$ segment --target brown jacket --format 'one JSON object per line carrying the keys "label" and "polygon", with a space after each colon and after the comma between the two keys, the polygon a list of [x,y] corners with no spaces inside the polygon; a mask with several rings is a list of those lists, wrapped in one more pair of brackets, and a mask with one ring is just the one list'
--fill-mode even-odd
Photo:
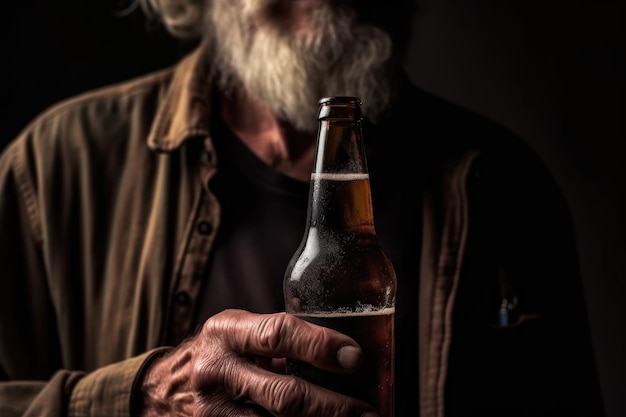
{"label": "brown jacket", "polygon": [[[36,119],[5,149],[0,160],[0,416],[128,416],[131,412],[133,385],[144,364],[153,354],[174,345],[191,332],[192,315],[199,295],[200,284],[220,220],[220,208],[207,185],[217,169],[215,153],[208,130],[211,91],[205,57],[199,49],[174,67],[60,103]],[[497,362],[482,369],[475,362],[503,354],[502,350],[511,348],[510,355],[531,352],[527,362],[546,368],[547,381],[559,383],[575,374],[572,391],[566,383],[567,398],[559,398],[560,389],[543,399],[542,376],[526,382],[538,386],[538,407],[554,410],[571,408],[577,395],[584,397],[582,410],[598,406],[598,394],[570,225],[552,183],[539,164],[528,165],[526,151],[509,152],[503,157],[480,141],[458,137],[434,146],[429,186],[424,201],[424,228],[420,307],[420,416],[439,417],[474,409],[490,410],[490,404],[506,403],[510,398],[487,393],[484,387],[498,387],[517,377],[504,370],[497,376]],[[486,326],[473,328],[463,321],[470,317],[481,285],[459,279],[468,271],[468,276],[480,276],[485,263],[474,259],[492,259],[488,268],[528,272],[537,279],[515,278],[531,299],[538,292],[540,301],[527,303],[528,311],[522,311],[522,323],[502,329]],[[477,389],[482,372],[496,374],[496,381]],[[564,346],[574,351],[574,363],[558,359]],[[447,105],[433,98],[432,104],[444,113]],[[488,231],[472,234],[482,221]],[[434,130],[445,132],[450,129],[443,123]],[[467,196],[472,193],[480,197],[476,204]],[[524,406],[516,403],[510,407],[522,412]],[[533,196],[527,208],[526,194]],[[509,228],[501,236],[502,224]],[[513,391],[519,381],[510,382]]]}

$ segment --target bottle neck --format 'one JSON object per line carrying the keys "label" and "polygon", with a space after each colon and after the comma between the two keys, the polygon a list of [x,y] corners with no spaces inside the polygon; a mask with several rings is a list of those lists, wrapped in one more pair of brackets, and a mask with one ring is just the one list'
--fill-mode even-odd
{"label": "bottle neck", "polygon": [[373,216],[369,176],[364,149],[361,125],[359,121],[343,119],[324,119],[320,121],[319,137],[314,169],[311,175],[309,214],[309,227],[357,233],[374,233]]}

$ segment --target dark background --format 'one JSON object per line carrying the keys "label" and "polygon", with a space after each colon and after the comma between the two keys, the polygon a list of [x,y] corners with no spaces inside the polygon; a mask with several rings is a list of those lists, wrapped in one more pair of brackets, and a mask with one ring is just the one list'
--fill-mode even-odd
{"label": "dark background", "polygon": [[[516,132],[530,143],[549,166],[570,203],[575,223],[600,375],[609,417],[626,417],[626,278],[619,262],[626,260],[624,201],[626,186],[626,138],[624,132],[624,100],[625,46],[619,29],[625,18],[616,0],[588,2],[559,0],[418,0],[422,12],[416,15],[411,51],[407,64],[411,76],[422,87],[493,118]],[[0,94],[0,148],[17,135],[20,129],[41,111],[54,102],[84,90],[122,80],[175,62],[189,47],[170,39],[159,26],[146,21],[139,11],[123,18],[112,12],[120,9],[118,0],[21,0],[3,4]]]}

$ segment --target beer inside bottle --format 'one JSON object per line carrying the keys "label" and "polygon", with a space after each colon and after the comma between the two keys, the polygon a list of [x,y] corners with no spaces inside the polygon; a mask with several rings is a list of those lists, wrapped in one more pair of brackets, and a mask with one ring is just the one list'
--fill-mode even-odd
{"label": "beer inside bottle", "polygon": [[330,97],[320,100],[318,140],[314,167],[311,176],[308,213],[304,236],[285,272],[284,288],[286,311],[311,322],[337,330],[350,336],[358,342],[364,353],[362,364],[356,374],[340,375],[324,371],[306,363],[288,359],[287,371],[319,385],[362,400],[376,407],[381,417],[393,417],[394,357],[394,330],[396,279],[393,266],[380,247],[375,231],[369,178],[362,135],[360,99],[354,97]]}

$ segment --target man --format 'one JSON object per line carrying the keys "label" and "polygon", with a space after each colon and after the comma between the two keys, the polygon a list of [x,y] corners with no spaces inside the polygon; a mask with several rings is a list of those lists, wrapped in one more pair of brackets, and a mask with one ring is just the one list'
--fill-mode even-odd
{"label": "man", "polygon": [[359,95],[368,121],[364,127],[378,236],[397,273],[396,407],[398,416],[515,415],[603,415],[572,231],[564,202],[545,168],[527,146],[500,126],[418,89],[399,71],[413,3],[407,0],[391,7],[372,1],[279,0],[153,0],[150,4],[175,36],[203,36],[198,48],[173,68],[70,99],[39,116],[4,152],[0,160],[0,312],[0,415],[141,416],[176,415],[217,416],[375,416],[372,406],[283,374],[284,357],[297,358],[337,373],[351,372],[363,358],[357,343],[348,337],[283,314],[282,281],[284,270],[304,231],[309,179],[315,149],[317,99],[331,95]]}

